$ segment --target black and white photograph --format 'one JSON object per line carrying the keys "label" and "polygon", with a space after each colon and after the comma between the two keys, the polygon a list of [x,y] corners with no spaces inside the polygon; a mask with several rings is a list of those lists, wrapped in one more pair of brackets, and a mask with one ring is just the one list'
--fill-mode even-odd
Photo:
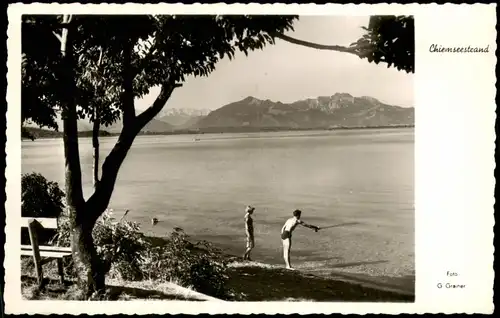
{"label": "black and white photograph", "polygon": [[[217,303],[277,302],[290,303],[360,303],[415,304],[417,278],[426,273],[416,270],[416,134],[418,130],[415,82],[420,70],[415,67],[417,15],[405,11],[375,10],[361,14],[291,14],[202,13],[109,12],[57,11],[21,14],[19,48],[14,51],[20,61],[18,75],[19,105],[17,127],[20,151],[19,186],[20,203],[15,207],[17,238],[20,234],[17,286],[22,301],[136,301],[178,302]],[[467,283],[450,279],[446,288],[463,289]],[[447,276],[460,275],[459,267],[443,267]]]}

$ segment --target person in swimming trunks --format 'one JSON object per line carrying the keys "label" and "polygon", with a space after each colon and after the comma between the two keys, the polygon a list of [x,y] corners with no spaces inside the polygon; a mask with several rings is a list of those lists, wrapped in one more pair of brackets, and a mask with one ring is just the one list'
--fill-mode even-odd
{"label": "person in swimming trunks", "polygon": [[254,238],[254,232],[252,215],[255,209],[255,208],[251,206],[247,206],[246,208],[245,221],[246,243],[246,250],[243,256],[243,260],[247,260],[251,261],[250,257],[250,253],[252,249],[253,249],[255,245]]}
{"label": "person in swimming trunks", "polygon": [[320,228],[316,226],[307,224],[300,219],[301,215],[301,211],[296,209],[293,213],[293,217],[288,219],[285,223],[281,230],[281,237],[283,245],[284,260],[286,265],[287,269],[293,270],[290,264],[290,259],[291,239],[292,233],[296,226],[300,224],[305,227],[313,229],[317,232]]}

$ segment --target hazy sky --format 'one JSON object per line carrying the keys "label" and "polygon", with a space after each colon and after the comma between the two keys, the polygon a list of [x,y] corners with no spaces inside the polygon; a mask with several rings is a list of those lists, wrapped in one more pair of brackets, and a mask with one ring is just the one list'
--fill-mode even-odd
{"label": "hazy sky", "polygon": [[[275,45],[267,45],[263,50],[250,52],[248,57],[239,52],[231,62],[226,57],[216,65],[216,70],[207,77],[187,77],[184,86],[175,90],[166,106],[170,108],[192,108],[213,110],[232,102],[240,100],[248,96],[275,101],[287,102],[330,95],[340,92],[350,93],[354,96],[368,95],[386,103],[406,107],[413,107],[413,74],[387,67],[385,63],[376,65],[351,54],[324,50],[318,50],[293,44],[277,39]],[[367,26],[369,17],[321,16],[302,16],[294,25],[295,30],[285,33],[296,38],[322,44],[341,45],[347,46],[361,37],[364,32],[360,26]],[[142,109],[148,107],[154,100],[160,89],[153,89],[150,94],[137,101],[137,108]]]}

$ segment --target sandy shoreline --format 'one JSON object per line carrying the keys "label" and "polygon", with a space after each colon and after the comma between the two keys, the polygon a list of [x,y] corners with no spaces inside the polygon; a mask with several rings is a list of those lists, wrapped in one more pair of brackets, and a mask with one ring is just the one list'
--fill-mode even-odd
{"label": "sandy shoreline", "polygon": [[357,278],[350,278],[335,276],[327,278],[315,275],[299,269],[292,271],[280,267],[254,262],[242,262],[238,261],[229,264],[230,272],[229,288],[236,292],[235,300],[252,301],[324,301],[329,302],[342,301],[365,302],[415,302],[414,292],[405,291],[397,288],[391,288],[386,285],[364,281]]}
{"label": "sandy shoreline", "polygon": [[[241,300],[249,301],[272,300],[285,300],[288,294],[298,296],[294,298],[308,299],[306,298],[317,301],[331,301],[347,299],[353,301],[414,301],[415,293],[415,276],[409,275],[399,277],[381,276],[376,276],[344,272],[339,270],[324,268],[313,269],[299,265],[295,267],[296,271],[287,271],[282,264],[244,261],[238,256],[222,252],[221,256],[228,264],[230,274],[229,287],[245,294]],[[157,236],[153,237],[149,236],[153,244],[163,244],[165,238]],[[271,294],[258,292],[268,287],[275,291]],[[359,299],[353,296],[360,292],[366,293],[365,297],[359,294]],[[350,297],[341,291],[349,288]],[[301,288],[302,292],[294,290]],[[253,290],[249,285],[254,285]]]}

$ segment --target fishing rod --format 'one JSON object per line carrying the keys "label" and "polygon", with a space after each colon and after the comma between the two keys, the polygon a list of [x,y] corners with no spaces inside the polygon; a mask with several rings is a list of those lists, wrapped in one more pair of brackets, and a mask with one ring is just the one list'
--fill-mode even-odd
{"label": "fishing rod", "polygon": [[361,224],[358,222],[350,222],[348,223],[344,223],[332,225],[321,227],[318,228],[320,229],[325,229],[339,227],[353,225]]}

